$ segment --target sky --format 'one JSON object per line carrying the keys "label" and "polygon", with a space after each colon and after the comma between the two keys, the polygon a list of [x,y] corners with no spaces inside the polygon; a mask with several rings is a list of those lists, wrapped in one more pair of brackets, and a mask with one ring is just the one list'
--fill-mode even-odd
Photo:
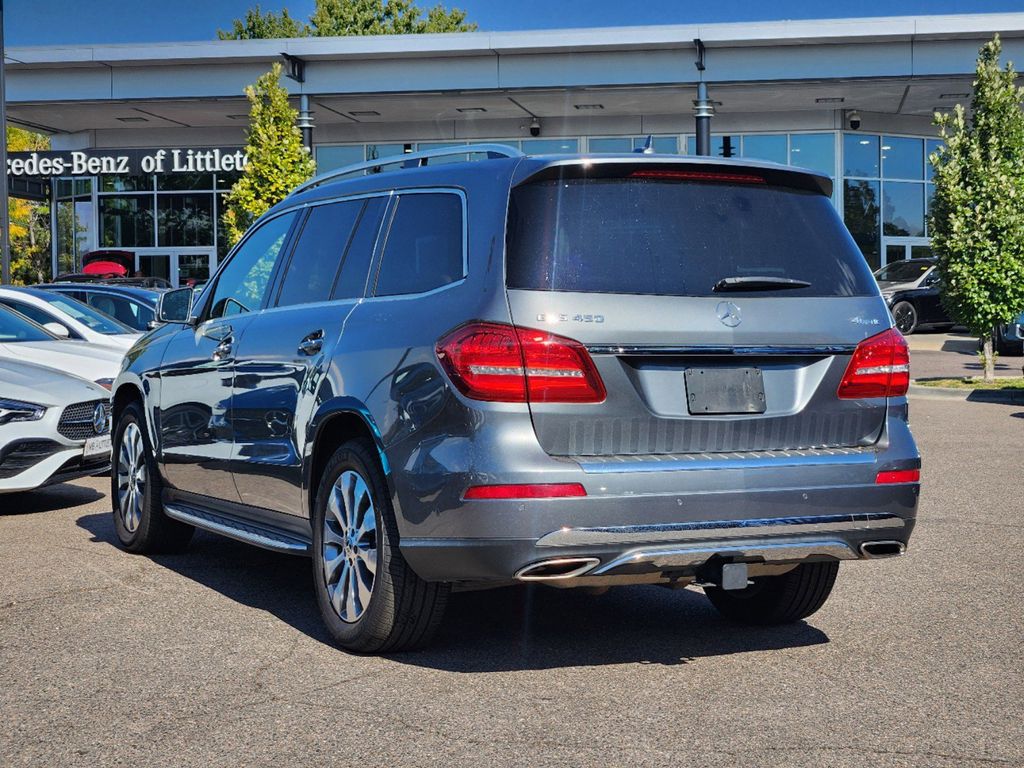
{"label": "sky", "polygon": [[[730,0],[726,2],[688,2],[684,0],[642,0],[633,3],[620,0],[452,0],[444,5],[461,7],[483,31],[683,23],[702,23],[789,19],[1024,11],[1024,0],[847,0],[843,2],[798,2],[794,0]],[[243,16],[254,0],[49,0],[7,0],[3,3],[5,44],[11,46],[206,40],[216,38],[217,28],[229,29],[233,18]],[[261,0],[263,10],[288,8],[292,16],[306,20],[314,7],[314,0]],[[432,6],[437,0],[421,0],[420,7]]]}

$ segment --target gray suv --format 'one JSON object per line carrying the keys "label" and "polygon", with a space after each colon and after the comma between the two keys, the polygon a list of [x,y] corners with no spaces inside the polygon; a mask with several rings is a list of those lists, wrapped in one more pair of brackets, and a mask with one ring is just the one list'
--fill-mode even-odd
{"label": "gray suv", "polygon": [[475,163],[427,153],[348,169],[303,185],[254,224],[195,301],[188,288],[163,295],[158,327],[130,350],[114,388],[114,521],[120,542],[133,553],[180,549],[197,527],[272,550],[311,556],[315,594],[329,633],[347,650],[382,653],[422,645],[437,627],[451,590],[534,581],[561,587],[648,584],[701,587],[717,609],[735,621],[764,624],[798,621],[822,607],[842,561],[902,555],[915,522],[921,462],[907,423],[908,352],[862,256],[832,206],[830,179],[790,167],[742,161],[653,155],[527,157],[512,149],[488,145]]}

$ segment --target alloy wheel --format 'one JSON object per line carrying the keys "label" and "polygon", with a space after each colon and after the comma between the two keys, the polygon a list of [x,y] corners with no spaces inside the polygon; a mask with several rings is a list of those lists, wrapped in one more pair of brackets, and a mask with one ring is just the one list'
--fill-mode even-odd
{"label": "alloy wheel", "polygon": [[123,525],[129,533],[133,533],[139,526],[147,480],[147,474],[142,433],[138,425],[131,421],[125,428],[121,438],[117,462],[118,500],[118,508]]}
{"label": "alloy wheel", "polygon": [[901,333],[906,334],[913,330],[916,321],[914,308],[908,303],[900,303],[894,308],[893,313],[895,324],[897,328]]}
{"label": "alloy wheel", "polygon": [[336,480],[328,497],[323,526],[322,553],[324,578],[331,605],[340,618],[347,623],[355,623],[366,610],[371,600],[378,559],[377,534],[377,518],[370,490],[364,478],[356,471],[346,470]]}

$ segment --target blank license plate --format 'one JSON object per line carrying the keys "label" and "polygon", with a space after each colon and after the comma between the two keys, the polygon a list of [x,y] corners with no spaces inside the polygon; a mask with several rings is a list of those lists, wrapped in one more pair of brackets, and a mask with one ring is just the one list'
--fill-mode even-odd
{"label": "blank license plate", "polygon": [[105,454],[110,454],[111,450],[111,438],[109,434],[86,439],[84,450],[84,457],[92,457]]}
{"label": "blank license plate", "polygon": [[694,415],[763,413],[767,410],[761,369],[752,367],[730,367],[728,368],[690,368],[685,370],[684,375],[689,413]]}

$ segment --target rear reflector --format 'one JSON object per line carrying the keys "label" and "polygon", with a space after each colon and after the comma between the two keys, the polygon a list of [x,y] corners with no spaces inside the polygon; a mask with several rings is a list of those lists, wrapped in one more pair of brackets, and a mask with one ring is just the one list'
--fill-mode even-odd
{"label": "rear reflector", "polygon": [[564,498],[569,497],[583,497],[587,495],[583,485],[576,483],[567,483],[563,484],[519,484],[472,486],[464,493],[464,499],[472,500]]}
{"label": "rear reflector", "polygon": [[606,390],[588,352],[579,342],[543,331],[519,328],[499,323],[475,322],[457,328],[438,341],[436,351],[439,359],[454,385],[466,396],[478,400],[501,402],[599,403],[605,399]]}
{"label": "rear reflector", "polygon": [[638,170],[630,173],[630,178],[648,179],[653,180],[698,181],[741,184],[766,184],[765,178],[751,174],[743,174],[700,171],[645,170]]}
{"label": "rear reflector", "polygon": [[909,351],[905,338],[894,327],[859,343],[848,365],[836,394],[841,399],[856,399],[903,396],[907,393],[909,386]]}
{"label": "rear reflector", "polygon": [[913,470],[900,470],[879,472],[876,477],[876,484],[920,483],[920,470],[915,469]]}

